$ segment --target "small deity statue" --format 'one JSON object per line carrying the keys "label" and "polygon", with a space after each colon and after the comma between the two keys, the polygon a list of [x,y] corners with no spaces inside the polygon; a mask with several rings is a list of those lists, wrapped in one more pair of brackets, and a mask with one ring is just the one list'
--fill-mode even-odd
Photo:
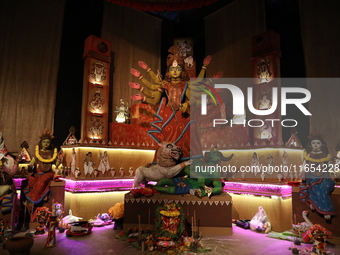
{"label": "small deity statue", "polygon": [[98,169],[95,169],[94,172],[94,178],[97,178],[99,174],[99,173]]}
{"label": "small deity statue", "polygon": [[98,169],[103,175],[104,176],[106,172],[108,172],[110,169],[110,165],[108,157],[108,155],[107,151],[105,151],[102,153],[104,154],[100,153],[100,157],[101,159],[99,164]]}
{"label": "small deity statue", "polygon": [[120,177],[124,177],[125,173],[125,171],[123,167],[120,167]]}
{"label": "small deity statue", "polygon": [[62,218],[63,212],[61,203],[55,202],[54,204],[53,202],[52,209],[52,216],[56,216],[60,221]]}
{"label": "small deity statue", "polygon": [[77,167],[75,171],[74,177],[77,178],[78,178],[81,172],[80,171],[79,167]]}
{"label": "small deity statue", "polygon": [[[267,159],[267,163],[269,168],[274,166],[274,159],[272,155],[270,154],[268,154]],[[272,174],[272,171],[269,171],[270,174]]]}
{"label": "small deity statue", "polygon": [[93,96],[92,100],[90,104],[91,108],[96,112],[101,112],[102,108],[103,110],[104,101],[102,95],[101,97],[100,89],[98,89]]}
{"label": "small deity statue", "polygon": [[260,100],[259,98],[258,109],[263,110],[272,108],[271,107],[271,100],[269,98],[267,93],[265,92],[263,92],[261,97]]}
{"label": "small deity statue", "polygon": [[27,150],[29,147],[27,142],[25,141],[23,142],[22,142],[21,146],[21,150],[19,155],[17,156],[16,161],[20,163],[24,163],[29,162],[31,161],[31,157],[28,151]]}
{"label": "small deity statue", "polygon": [[269,82],[269,79],[267,78],[271,77],[272,74],[270,70],[270,63],[269,59],[265,60],[266,59],[262,59],[258,62],[257,67],[257,72],[260,83]]}
{"label": "small deity statue", "polygon": [[273,128],[270,124],[269,122],[265,121],[264,122],[263,126],[260,127],[260,138],[263,139],[271,139],[273,136]]}
{"label": "small deity statue", "polygon": [[116,172],[114,167],[111,167],[110,172],[111,172],[111,176],[114,177],[115,177]]}
{"label": "small deity statue", "polygon": [[72,150],[71,160],[70,167],[71,176],[73,176],[71,177],[75,176],[76,162],[76,152],[74,147]]}
{"label": "small deity statue", "polygon": [[260,156],[260,158],[256,152],[254,152],[251,160],[251,168],[254,175],[256,178],[257,173],[261,172],[260,171],[260,160],[261,160],[263,155]]}
{"label": "small deity statue", "polygon": [[92,175],[94,170],[93,165],[94,167],[95,163],[92,159],[92,152],[89,151],[86,155],[84,159],[84,172],[85,176],[90,176]]}
{"label": "small deity statue", "polygon": [[[288,159],[288,155],[286,151],[284,151],[282,155],[282,165],[284,170],[287,169],[289,169],[288,165],[289,161]],[[288,178],[288,174],[291,175],[293,174],[291,173],[290,173],[287,171],[283,171],[283,178],[286,179]]]}
{"label": "small deity statue", "polygon": [[68,140],[67,139],[67,144],[72,145],[77,143],[77,141],[76,137],[72,134],[72,136],[71,134]]}
{"label": "small deity statue", "polygon": [[316,211],[323,216],[327,220],[331,219],[331,217],[336,215],[336,210],[331,198],[331,195],[334,190],[335,182],[334,177],[332,175],[328,164],[331,158],[331,155],[326,143],[321,135],[314,131],[309,137],[309,143],[304,153],[304,159],[302,175],[301,174],[302,182],[299,188],[300,194],[299,198],[301,202],[306,203],[312,211]]}
{"label": "small deity statue", "polygon": [[129,107],[125,106],[125,101],[124,103],[123,99],[120,99],[120,106],[115,108],[118,110],[114,111],[118,113],[116,119],[117,122],[120,123],[125,123],[127,119],[128,115],[128,108]]}
{"label": "small deity statue", "polygon": [[[46,128],[40,136],[40,140],[37,146],[36,145],[35,155],[29,164],[29,168],[28,185],[24,188],[24,192],[25,196],[27,202],[36,207],[43,203],[45,198],[47,198],[50,193],[50,185],[51,181],[59,177],[54,173],[52,166],[55,162],[55,166],[58,167],[62,160],[63,156],[62,150],[58,153],[56,148],[54,148],[53,143],[54,135]],[[34,214],[30,216],[34,217]]]}
{"label": "small deity statue", "polygon": [[129,177],[133,177],[134,170],[133,167],[129,167]]}

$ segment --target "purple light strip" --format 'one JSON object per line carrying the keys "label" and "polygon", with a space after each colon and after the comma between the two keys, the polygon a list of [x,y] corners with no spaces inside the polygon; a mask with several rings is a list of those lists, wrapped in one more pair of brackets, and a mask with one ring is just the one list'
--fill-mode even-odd
{"label": "purple light strip", "polygon": [[[61,178],[61,180],[65,181],[65,190],[75,193],[88,192],[98,192],[121,191],[126,191],[131,189],[133,183],[133,179],[121,179],[99,180],[74,180],[65,178]],[[292,194],[292,187],[288,185],[263,184],[259,183],[230,182],[225,182],[224,190],[225,192],[247,194],[269,196],[275,195],[283,197],[290,197]],[[14,181],[17,188],[19,190],[21,186],[21,182],[27,178],[14,178]],[[335,188],[340,188],[340,185],[335,185]]]}
{"label": "purple light strip", "polygon": [[121,179],[99,180],[73,180],[65,178],[61,178],[61,180],[65,181],[65,190],[68,191],[75,193],[80,192],[102,192],[115,191],[130,190],[132,186],[133,182],[133,179]]}
{"label": "purple light strip", "polygon": [[255,195],[270,196],[275,195],[283,197],[290,197],[292,194],[292,187],[287,185],[281,185],[252,183],[230,182],[225,182],[224,191],[226,192],[235,193],[248,194]]}

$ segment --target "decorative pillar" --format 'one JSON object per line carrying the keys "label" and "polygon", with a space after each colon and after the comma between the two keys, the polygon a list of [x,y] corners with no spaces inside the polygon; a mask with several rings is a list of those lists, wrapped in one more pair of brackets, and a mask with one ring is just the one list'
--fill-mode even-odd
{"label": "decorative pillar", "polygon": [[[252,144],[256,147],[281,146],[282,140],[281,112],[280,101],[280,92],[281,88],[280,79],[280,58],[281,54],[280,49],[280,36],[275,32],[270,30],[252,38],[252,52],[253,88],[253,105],[255,109],[265,111],[270,110],[273,106],[273,97],[277,94],[277,108],[273,113],[266,115],[253,115],[253,118],[259,121],[252,121],[251,125],[253,126],[250,138]],[[277,93],[273,93],[273,87],[277,88]]]}
{"label": "decorative pillar", "polygon": [[84,54],[83,52],[84,66],[83,91],[82,104],[81,140],[81,143],[88,142],[96,142],[107,143],[109,131],[108,124],[109,98],[109,88],[111,55],[111,43],[108,41],[98,37],[91,35],[85,41]]}

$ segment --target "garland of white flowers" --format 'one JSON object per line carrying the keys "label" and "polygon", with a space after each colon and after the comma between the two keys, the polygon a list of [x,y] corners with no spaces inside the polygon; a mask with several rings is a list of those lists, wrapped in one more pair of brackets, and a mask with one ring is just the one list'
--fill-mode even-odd
{"label": "garland of white flowers", "polygon": [[36,156],[39,161],[45,163],[51,163],[55,161],[57,157],[57,148],[54,149],[53,157],[50,159],[45,159],[40,156],[39,151],[39,147],[37,144],[36,149]]}

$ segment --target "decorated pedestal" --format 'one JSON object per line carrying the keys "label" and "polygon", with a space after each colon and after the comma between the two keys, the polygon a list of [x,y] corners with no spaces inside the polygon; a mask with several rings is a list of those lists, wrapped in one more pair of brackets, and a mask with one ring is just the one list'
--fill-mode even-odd
{"label": "decorated pedestal", "polygon": [[186,221],[191,224],[193,216],[195,218],[196,224],[203,236],[212,235],[232,235],[232,201],[231,196],[223,192],[221,195],[216,196],[199,198],[189,195],[174,195],[156,194],[151,197],[145,197],[135,198],[129,194],[125,194],[124,223],[124,231],[130,227],[133,228],[139,226],[139,215],[140,217],[140,223],[142,228],[148,228],[153,229],[154,226],[155,212],[158,206],[170,201],[172,201],[182,206]]}

